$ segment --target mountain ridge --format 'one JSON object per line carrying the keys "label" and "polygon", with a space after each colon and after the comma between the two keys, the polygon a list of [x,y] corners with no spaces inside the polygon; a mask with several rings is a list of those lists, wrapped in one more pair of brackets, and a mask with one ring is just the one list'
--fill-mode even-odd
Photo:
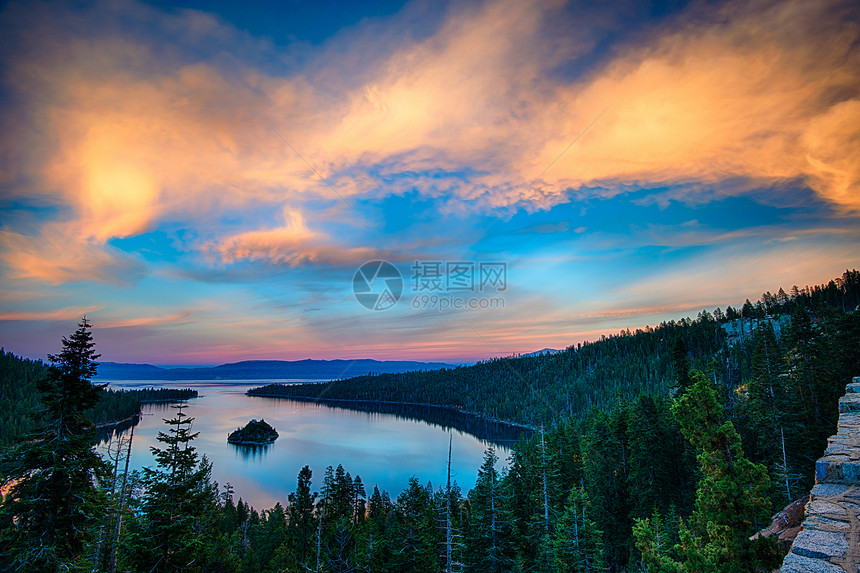
{"label": "mountain ridge", "polygon": [[243,380],[266,379],[338,379],[376,373],[397,373],[420,370],[435,370],[457,367],[453,364],[437,362],[405,361],[383,361],[372,359],[334,359],[330,360],[302,359],[293,361],[279,360],[249,360],[204,367],[165,368],[149,364],[123,363],[106,361],[99,363],[98,379],[129,380],[163,380],[168,381],[191,380]]}

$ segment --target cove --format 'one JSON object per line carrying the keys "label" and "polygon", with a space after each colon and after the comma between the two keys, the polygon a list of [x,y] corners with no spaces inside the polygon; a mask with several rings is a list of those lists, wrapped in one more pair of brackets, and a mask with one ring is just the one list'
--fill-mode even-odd
{"label": "cove", "polygon": [[[200,435],[192,442],[200,456],[205,455],[213,464],[213,479],[222,486],[230,482],[236,499],[241,498],[259,510],[271,508],[277,501],[284,505],[288,494],[295,490],[298,471],[307,464],[313,472],[312,488],[319,491],[326,466],[342,465],[353,477],[360,475],[369,496],[375,484],[394,498],[407,487],[409,478],[414,476],[423,484],[430,482],[437,488],[445,484],[449,434],[452,439],[452,477],[465,493],[473,486],[486,449],[492,444],[500,460],[499,469],[506,467],[511,445],[523,430],[479,420],[468,420],[428,408],[372,407],[365,405],[350,408],[324,403],[247,396],[245,392],[252,387],[275,380],[229,383],[206,381],[165,382],[161,381],[109,381],[112,388],[150,387],[188,387],[198,390],[198,397],[187,402],[184,412],[195,419],[191,430]],[[176,410],[165,404],[148,404],[143,407],[140,423],[135,427],[130,468],[156,467],[150,448],[158,445],[157,433],[169,430],[163,419],[172,417]],[[263,419],[277,429],[280,436],[272,445],[253,447],[227,444],[227,435],[252,419]]]}

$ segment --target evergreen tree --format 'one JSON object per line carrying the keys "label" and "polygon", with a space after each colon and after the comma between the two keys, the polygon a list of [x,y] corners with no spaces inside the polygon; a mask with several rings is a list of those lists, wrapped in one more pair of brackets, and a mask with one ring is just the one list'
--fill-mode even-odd
{"label": "evergreen tree", "polygon": [[573,488],[569,495],[564,513],[557,523],[552,541],[554,552],[556,569],[556,573],[584,573],[603,570],[602,548],[602,534],[597,528],[596,524],[590,517],[590,511],[588,499],[583,488]]}
{"label": "evergreen tree", "polygon": [[367,509],[366,508],[366,490],[359,475],[356,475],[353,481],[353,509],[355,525],[360,525],[365,521]]}
{"label": "evergreen tree", "polygon": [[571,420],[566,420],[548,437],[549,449],[552,453],[551,459],[554,465],[553,474],[559,477],[559,491],[568,492],[575,487],[581,486],[584,478],[583,469],[583,462],[581,448],[581,436],[575,423]]}
{"label": "evergreen tree", "polygon": [[541,488],[539,479],[534,469],[534,449],[522,439],[514,449],[510,458],[510,468],[504,484],[506,490],[510,497],[509,514],[511,519],[512,537],[515,547],[515,552],[519,570],[529,569],[536,559],[539,536],[533,532],[533,517],[538,511],[538,492]]}
{"label": "evergreen tree", "polygon": [[63,338],[61,353],[47,356],[52,363],[48,376],[37,383],[43,407],[35,418],[39,429],[3,458],[4,478],[12,485],[0,508],[0,521],[3,525],[2,538],[2,560],[13,570],[34,571],[74,570],[83,567],[84,552],[94,533],[93,528],[101,517],[105,500],[98,483],[109,478],[109,467],[94,450],[95,426],[82,414],[97,403],[104,386],[91,384],[96,372],[98,355],[95,351],[90,322],[84,317],[70,338]]}
{"label": "evergreen tree", "polygon": [[159,432],[157,439],[164,447],[151,447],[158,469],[145,468],[143,480],[144,491],[136,518],[131,520],[126,548],[126,561],[138,569],[152,572],[175,571],[203,571],[208,566],[214,540],[213,535],[217,530],[217,491],[211,483],[211,464],[204,458],[198,461],[196,450],[191,443],[199,434],[189,431],[194,419],[183,412],[184,404],[178,404],[175,417],[163,420],[170,428],[167,433]]}
{"label": "evergreen tree", "polygon": [[437,534],[435,509],[431,501],[431,492],[428,487],[422,487],[416,478],[412,477],[406,490],[398,497],[397,504],[398,521],[396,535],[398,554],[396,558],[397,569],[402,571],[436,573],[440,567],[439,553],[437,551]]}
{"label": "evergreen tree", "polygon": [[368,504],[368,516],[364,532],[365,536],[361,542],[363,557],[363,561],[366,565],[366,570],[381,573],[387,571],[394,571],[393,566],[395,562],[394,535],[396,527],[395,511],[387,492],[381,492],[375,485]]}
{"label": "evergreen tree", "polygon": [[470,516],[466,532],[467,550],[466,560],[468,571],[487,573],[496,573],[507,570],[511,558],[509,537],[510,523],[505,511],[506,501],[503,494],[504,490],[495,466],[498,459],[492,446],[485,451],[483,463],[479,470],[475,487],[469,492]]}
{"label": "evergreen tree", "polygon": [[629,543],[632,525],[630,515],[632,501],[627,492],[627,486],[629,482],[629,457],[626,442],[626,408],[618,407],[610,415],[599,411],[593,412],[585,438],[584,452],[585,466],[585,484],[594,511],[593,518],[603,534],[606,560],[610,566],[621,568],[625,567],[629,558]]}
{"label": "evergreen tree", "polygon": [[288,513],[289,517],[288,524],[288,538],[295,561],[302,567],[308,563],[317,527],[314,511],[316,496],[316,492],[311,493],[311,485],[312,471],[308,466],[304,466],[299,472],[297,480],[297,488],[295,493],[290,493],[288,497],[289,504]]}
{"label": "evergreen tree", "polygon": [[[750,536],[769,521],[770,505],[768,497],[769,479],[764,466],[750,462],[743,454],[740,438],[731,421],[726,421],[722,405],[717,401],[716,392],[701,374],[696,373],[693,378],[694,384],[671,408],[686,438],[700,451],[698,458],[703,476],[697,491],[696,508],[688,525],[682,524],[680,553],[684,570],[692,573],[701,572],[737,573],[769,570],[779,565],[780,554],[772,539],[750,540]],[[635,534],[641,552],[659,564],[658,571],[678,571],[681,563],[655,549],[655,522],[639,521]]]}
{"label": "evergreen tree", "polygon": [[672,361],[675,373],[675,384],[677,389],[682,392],[688,388],[691,384],[690,371],[690,364],[687,346],[684,340],[679,336],[675,341],[672,351]]}
{"label": "evergreen tree", "polygon": [[632,403],[628,412],[627,437],[629,457],[628,492],[632,501],[631,514],[634,518],[647,518],[656,506],[665,513],[671,506],[682,507],[685,513],[692,511],[693,495],[695,487],[693,473],[695,466],[695,459],[669,409],[668,400],[645,394]]}
{"label": "evergreen tree", "polygon": [[801,433],[802,406],[789,399],[784,368],[784,356],[771,325],[765,322],[758,330],[753,358],[753,375],[748,385],[748,403],[751,450],[755,460],[766,464],[773,479],[774,490],[780,493],[775,497],[784,505],[794,500],[796,474],[792,460],[797,455],[790,438]]}

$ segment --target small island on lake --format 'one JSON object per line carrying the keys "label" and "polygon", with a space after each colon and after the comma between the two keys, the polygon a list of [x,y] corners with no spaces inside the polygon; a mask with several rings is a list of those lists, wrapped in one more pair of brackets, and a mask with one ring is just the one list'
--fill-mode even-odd
{"label": "small island on lake", "polygon": [[239,445],[263,445],[272,443],[279,435],[277,431],[263,419],[259,420],[252,419],[245,427],[237,429],[229,434],[227,439],[228,443]]}

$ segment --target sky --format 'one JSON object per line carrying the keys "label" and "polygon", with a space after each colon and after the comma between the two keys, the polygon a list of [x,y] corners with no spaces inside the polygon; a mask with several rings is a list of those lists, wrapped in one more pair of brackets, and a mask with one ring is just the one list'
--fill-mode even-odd
{"label": "sky", "polygon": [[365,358],[466,362],[572,344],[757,299],[766,291],[822,283],[860,266],[860,8],[851,0],[532,2],[518,0],[334,2],[27,2],[4,3],[0,12],[0,346],[19,355],[45,359],[86,314],[103,360],[168,365],[207,365],[248,359]]}

